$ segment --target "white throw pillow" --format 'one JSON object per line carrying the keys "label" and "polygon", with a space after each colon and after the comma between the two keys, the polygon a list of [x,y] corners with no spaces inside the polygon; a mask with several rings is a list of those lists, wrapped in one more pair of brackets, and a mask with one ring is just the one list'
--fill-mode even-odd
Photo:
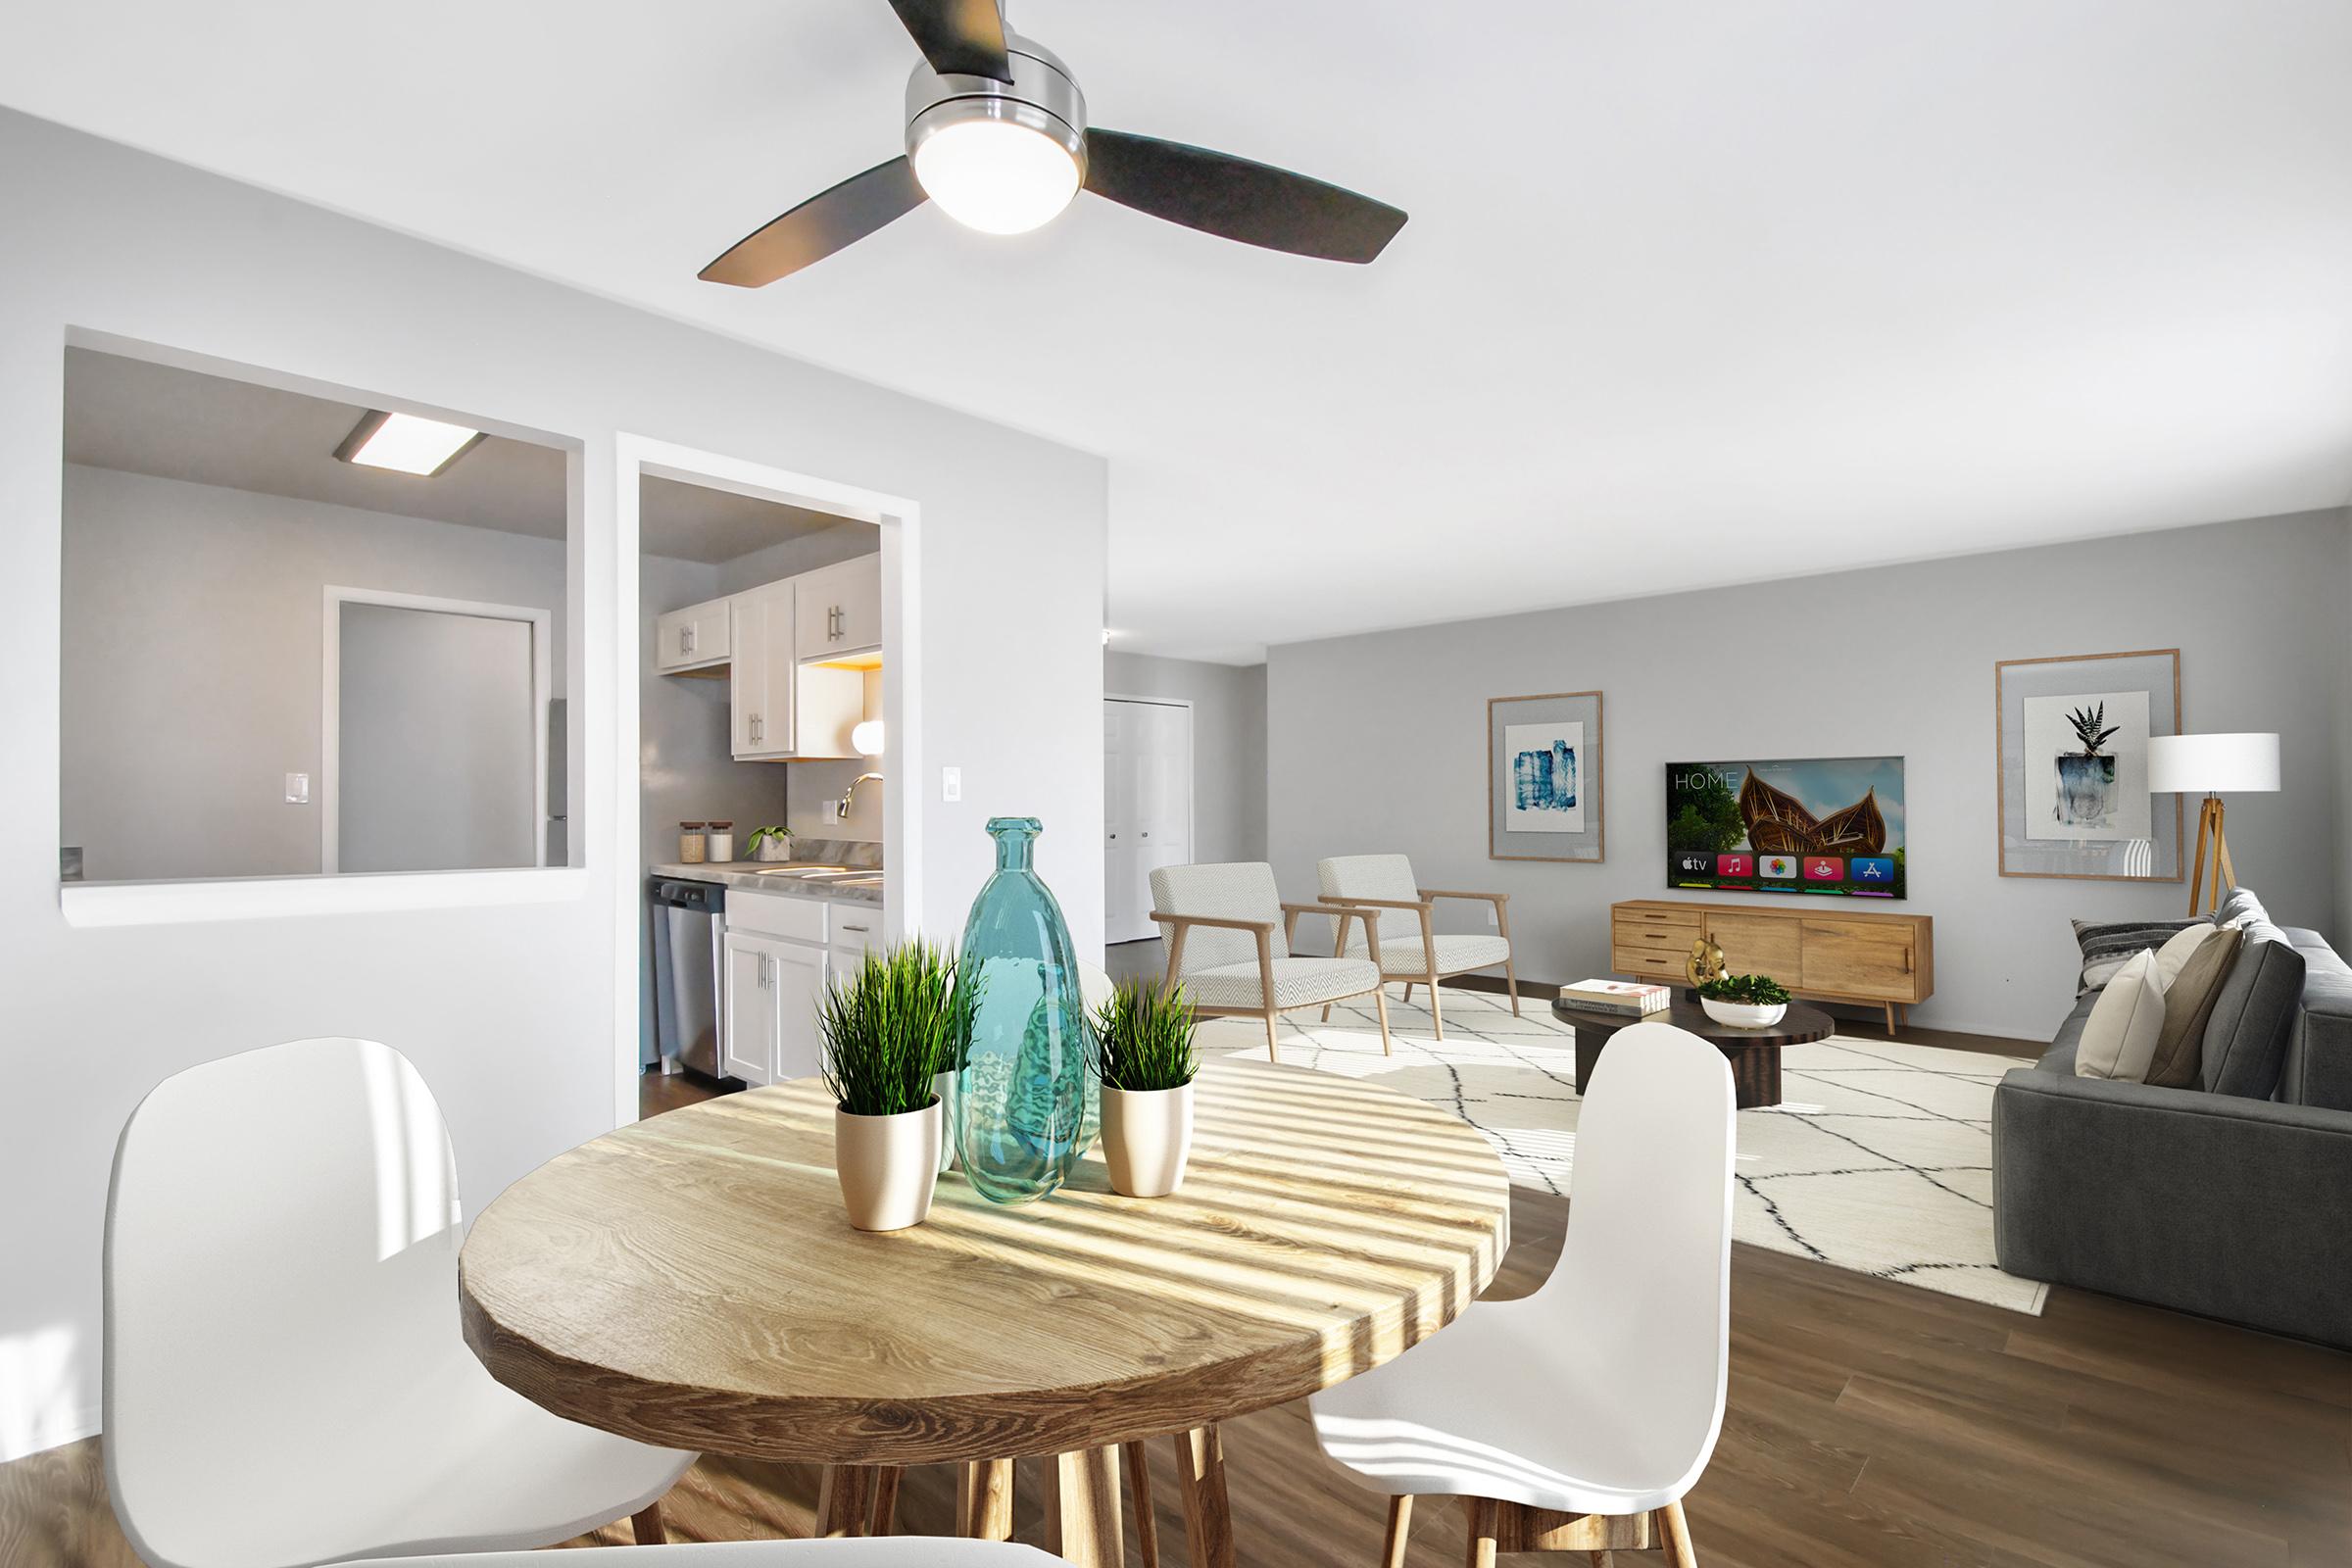
{"label": "white throw pillow", "polygon": [[2132,1082],[2144,1082],[2164,1022],[2166,984],[2155,950],[2144,950],[2126,962],[2099,995],[2080,1036],[2075,1069],[2079,1076]]}
{"label": "white throw pillow", "polygon": [[2168,991],[2199,946],[2220,933],[2221,927],[2208,921],[2182,927],[2154,952],[2156,968]]}

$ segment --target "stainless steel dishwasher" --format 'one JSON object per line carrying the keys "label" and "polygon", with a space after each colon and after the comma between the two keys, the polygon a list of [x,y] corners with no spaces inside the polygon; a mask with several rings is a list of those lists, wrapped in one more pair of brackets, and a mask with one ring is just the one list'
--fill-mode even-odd
{"label": "stainless steel dishwasher", "polygon": [[720,980],[723,950],[725,889],[722,885],[666,878],[649,879],[648,896],[653,915],[656,1037],[660,1054],[712,1079],[725,1077],[722,1053],[723,988]]}

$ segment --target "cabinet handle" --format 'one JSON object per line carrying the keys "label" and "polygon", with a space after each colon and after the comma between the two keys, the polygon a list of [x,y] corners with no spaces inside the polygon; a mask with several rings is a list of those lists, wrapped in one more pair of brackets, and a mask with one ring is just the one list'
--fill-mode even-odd
{"label": "cabinet handle", "polygon": [[680,626],[679,631],[679,651],[681,655],[690,655],[693,650],[693,629],[689,626]]}
{"label": "cabinet handle", "polygon": [[870,930],[866,925],[844,923],[843,930],[864,933]]}
{"label": "cabinet handle", "polygon": [[750,717],[750,740],[755,744],[760,744],[762,740],[762,722],[760,715],[755,714]]}

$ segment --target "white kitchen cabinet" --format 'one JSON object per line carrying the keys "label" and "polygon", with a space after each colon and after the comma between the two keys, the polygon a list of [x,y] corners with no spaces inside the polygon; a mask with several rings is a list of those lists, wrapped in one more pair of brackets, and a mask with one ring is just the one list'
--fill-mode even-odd
{"label": "white kitchen cabinet", "polygon": [[859,557],[793,578],[797,599],[796,652],[800,661],[830,660],[876,653],[882,645],[879,555]]}
{"label": "white kitchen cabinet", "polygon": [[789,579],[743,592],[734,597],[732,626],[733,655],[730,671],[731,752],[738,760],[788,757],[794,754],[794,704],[797,688],[794,643],[794,582]]}
{"label": "white kitchen cabinet", "polygon": [[878,906],[854,903],[839,903],[831,906],[830,979],[837,982],[845,981],[856,974],[868,953],[880,949],[881,910]]}
{"label": "white kitchen cabinet", "polygon": [[727,665],[732,658],[732,619],[730,599],[719,599],[675,610],[659,616],[657,626],[656,669],[664,673],[683,673]]}
{"label": "white kitchen cabinet", "polygon": [[828,954],[824,946],[729,928],[724,938],[726,993],[724,1019],[723,1066],[728,1074],[757,1086],[815,1075],[820,1059],[817,1010],[825,991]]}

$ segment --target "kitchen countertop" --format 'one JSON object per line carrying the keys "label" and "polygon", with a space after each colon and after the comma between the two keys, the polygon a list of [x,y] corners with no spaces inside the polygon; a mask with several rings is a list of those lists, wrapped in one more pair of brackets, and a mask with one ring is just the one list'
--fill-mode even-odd
{"label": "kitchen countertop", "polygon": [[714,883],[736,890],[779,896],[881,906],[883,902],[883,871],[878,867],[858,867],[862,874],[854,880],[811,880],[793,873],[824,867],[839,867],[842,861],[793,861],[768,863],[739,860],[722,862],[665,863],[650,866],[650,875],[676,880]]}

